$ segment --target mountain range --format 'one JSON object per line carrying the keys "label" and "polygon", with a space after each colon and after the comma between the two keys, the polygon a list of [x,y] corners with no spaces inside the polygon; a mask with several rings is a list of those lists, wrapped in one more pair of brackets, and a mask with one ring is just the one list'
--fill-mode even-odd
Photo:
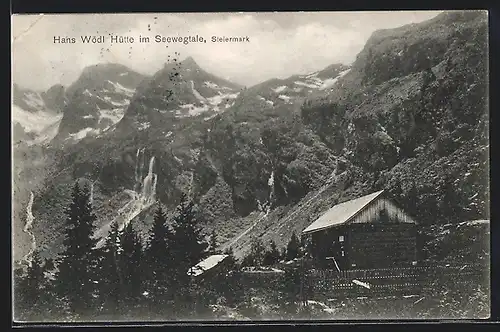
{"label": "mountain range", "polygon": [[30,193],[34,193],[32,231],[45,256],[55,256],[62,248],[61,235],[72,184],[79,178],[93,187],[93,203],[101,225],[95,236],[104,236],[111,222],[132,223],[144,238],[152,223],[152,211],[160,201],[169,215],[173,213],[181,195],[185,192],[196,204],[199,218],[207,234],[215,229],[221,248],[232,247],[239,258],[247,251],[252,236],[274,241],[284,247],[293,231],[298,233],[333,204],[384,188],[412,215],[423,224],[436,224],[488,217],[488,153],[487,16],[482,12],[447,12],[425,22],[374,32],[352,65],[333,64],[322,70],[305,75],[294,75],[286,79],[274,79],[246,88],[218,77],[200,68],[193,58],[167,59],[164,67],[152,76],[145,76],[119,64],[101,64],[85,68],[79,78],[70,87],[55,86],[43,94],[14,87],[13,111],[14,137],[22,140],[14,149],[14,259],[19,260],[28,252],[31,242],[24,230]]}

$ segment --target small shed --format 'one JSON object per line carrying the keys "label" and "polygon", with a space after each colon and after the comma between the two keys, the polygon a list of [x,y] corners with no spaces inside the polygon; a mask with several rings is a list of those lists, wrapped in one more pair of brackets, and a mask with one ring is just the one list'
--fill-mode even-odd
{"label": "small shed", "polygon": [[205,277],[208,275],[212,275],[217,272],[223,264],[224,260],[229,256],[221,253],[216,255],[212,255],[203,260],[188,270],[187,274],[193,277],[201,277],[201,276]]}
{"label": "small shed", "polygon": [[340,270],[399,267],[415,265],[417,257],[417,235],[416,222],[401,209],[384,196],[384,191],[378,191],[365,196],[338,204],[332,207],[301,232],[306,238],[310,254],[317,266],[330,267]]}

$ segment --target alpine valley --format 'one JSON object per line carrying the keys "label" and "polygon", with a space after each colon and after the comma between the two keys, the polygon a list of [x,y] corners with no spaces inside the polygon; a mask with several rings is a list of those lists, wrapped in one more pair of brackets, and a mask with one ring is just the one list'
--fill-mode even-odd
{"label": "alpine valley", "polygon": [[197,213],[206,233],[215,232],[222,249],[232,247],[237,257],[242,257],[250,249],[250,240],[256,236],[268,243],[272,238],[280,248],[285,246],[293,232],[298,234],[333,204],[385,189],[423,226],[436,226],[488,218],[489,184],[487,17],[484,12],[447,12],[427,21],[394,29],[375,31],[352,64],[333,64],[314,73],[269,80],[247,88],[206,72],[190,57],[183,59],[167,58],[163,68],[150,77],[140,74],[120,64],[99,64],[85,68],[78,79],[68,87],[57,85],[44,92],[29,91],[13,85],[13,228],[14,260],[21,263],[35,247],[46,257],[53,257],[63,250],[62,238],[66,209],[71,199],[71,188],[78,179],[91,185],[93,205],[99,220],[98,238],[106,235],[112,222],[122,227],[130,223],[144,238],[151,227],[155,203],[160,201],[168,215],[173,214],[183,192],[195,202]]}

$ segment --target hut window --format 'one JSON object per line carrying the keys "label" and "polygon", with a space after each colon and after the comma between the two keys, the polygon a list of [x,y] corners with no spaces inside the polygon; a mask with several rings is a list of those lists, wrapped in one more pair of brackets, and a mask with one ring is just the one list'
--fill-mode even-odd
{"label": "hut window", "polygon": [[344,237],[345,236],[341,235],[339,237],[339,242],[344,242]]}
{"label": "hut window", "polygon": [[383,209],[379,211],[379,221],[384,222],[385,222],[389,221],[388,214],[386,210],[384,209]]}

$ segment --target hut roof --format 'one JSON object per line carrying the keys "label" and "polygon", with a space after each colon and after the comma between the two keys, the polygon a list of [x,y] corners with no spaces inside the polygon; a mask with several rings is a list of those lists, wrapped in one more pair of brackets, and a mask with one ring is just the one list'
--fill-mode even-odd
{"label": "hut roof", "polygon": [[311,233],[345,223],[349,221],[369,204],[382,194],[384,190],[378,191],[365,196],[338,204],[328,210],[320,217],[305,229],[301,232],[303,234]]}
{"label": "hut roof", "polygon": [[224,260],[224,259],[229,256],[224,254],[225,255],[219,254],[221,255],[212,255],[208,257],[189,269],[188,274],[192,276],[198,276],[202,274],[206,271],[214,267]]}

